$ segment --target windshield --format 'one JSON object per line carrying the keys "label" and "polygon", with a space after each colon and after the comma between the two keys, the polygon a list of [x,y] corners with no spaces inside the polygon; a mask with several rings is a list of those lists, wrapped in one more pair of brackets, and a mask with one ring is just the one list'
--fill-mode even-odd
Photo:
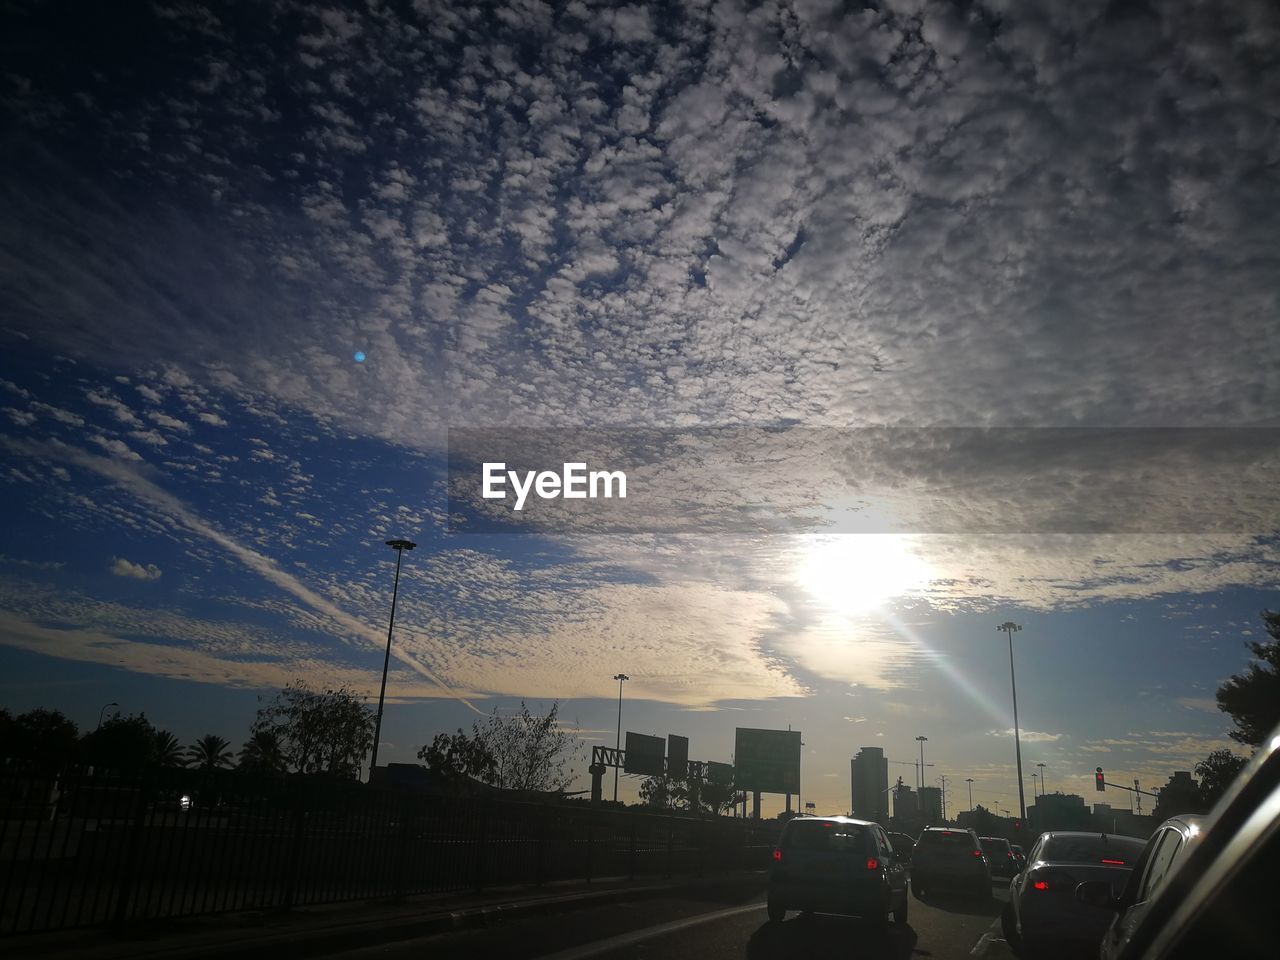
{"label": "windshield", "polygon": [[813,851],[849,851],[860,853],[865,849],[864,844],[865,833],[863,829],[855,826],[824,821],[795,821],[786,828],[782,844],[784,851],[796,850]]}

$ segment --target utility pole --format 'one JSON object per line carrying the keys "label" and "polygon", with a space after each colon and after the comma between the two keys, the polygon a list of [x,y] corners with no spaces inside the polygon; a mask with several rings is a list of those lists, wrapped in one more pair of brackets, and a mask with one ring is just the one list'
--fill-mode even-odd
{"label": "utility pole", "polygon": [[[627,675],[620,673],[612,677],[619,682],[618,708],[618,716],[617,737],[614,749],[620,751],[621,718],[622,706],[623,683],[630,679]],[[618,770],[617,759],[615,756],[615,769],[613,796],[613,801],[617,803],[618,783]]]}
{"label": "utility pole", "polygon": [[998,632],[1005,632],[1008,636],[1014,721],[1015,745],[1020,817],[1025,820],[1026,814],[1023,777],[1020,750],[1020,743],[1016,694],[1016,679],[1014,669],[1014,663],[1012,641],[1012,633],[1021,631],[1022,627],[1010,620],[997,627]]}
{"label": "utility pole", "polygon": [[948,779],[945,775],[938,778],[941,783],[942,818],[945,824],[947,819],[946,810],[946,786]]}
{"label": "utility pole", "polygon": [[405,539],[396,539],[385,542],[386,546],[392,547],[396,552],[396,568],[393,589],[393,597],[384,660],[378,708],[375,725],[370,772],[370,781],[374,779],[377,763],[381,726],[383,715],[387,677],[398,590],[398,582],[403,551],[415,549],[416,544]]}
{"label": "utility pole", "polygon": [[914,739],[920,743],[920,766],[917,778],[917,789],[922,789],[924,785],[924,744],[929,739],[924,736],[918,736]]}

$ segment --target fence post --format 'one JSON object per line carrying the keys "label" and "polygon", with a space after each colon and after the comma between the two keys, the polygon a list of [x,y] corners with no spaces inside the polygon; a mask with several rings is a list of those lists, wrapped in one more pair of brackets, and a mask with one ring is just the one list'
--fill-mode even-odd
{"label": "fence post", "polygon": [[539,826],[536,846],[535,885],[542,886],[544,881],[546,837],[547,831],[547,814],[545,810],[541,810],[539,816]]}
{"label": "fence post", "polygon": [[150,780],[143,780],[139,782],[128,843],[114,915],[114,925],[119,926],[126,922],[128,909],[140,868],[141,848],[148,803]]}
{"label": "fence post", "polygon": [[415,808],[412,803],[410,794],[406,789],[403,796],[401,806],[400,841],[393,890],[393,899],[401,899],[405,893],[405,880],[406,870],[412,838],[411,822],[415,812]]}
{"label": "fence post", "polygon": [[289,856],[288,873],[282,907],[286,911],[291,909],[295,902],[296,888],[299,870],[304,831],[305,811],[300,792],[295,789],[293,798],[294,826],[294,832]]}
{"label": "fence post", "polygon": [[487,852],[489,837],[492,800],[487,798],[482,803],[480,834],[478,838],[477,851],[475,860],[476,864],[475,889],[477,893],[482,892],[486,882],[487,860]]}
{"label": "fence post", "polygon": [[696,876],[700,878],[704,876],[705,861],[708,853],[707,835],[709,822],[704,820],[699,822],[696,832],[695,852],[696,870]]}
{"label": "fence post", "polygon": [[672,868],[674,819],[669,817],[666,844],[666,854],[665,877],[670,878],[672,875]]}
{"label": "fence post", "polygon": [[587,823],[585,874],[585,879],[589,885],[592,881],[593,847],[594,842],[593,838],[594,832],[595,806],[587,809],[586,815]]}
{"label": "fence post", "polygon": [[630,818],[630,827],[628,869],[629,879],[634,879],[636,874],[636,861],[637,823],[638,815],[632,811]]}

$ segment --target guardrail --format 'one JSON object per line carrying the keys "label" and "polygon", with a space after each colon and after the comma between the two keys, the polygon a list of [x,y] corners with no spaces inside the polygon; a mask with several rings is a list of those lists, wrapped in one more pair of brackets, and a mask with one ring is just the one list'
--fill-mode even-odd
{"label": "guardrail", "polygon": [[68,773],[58,777],[0,775],[0,935],[133,922],[247,909],[287,909],[297,905],[483,889],[490,886],[620,876],[695,874],[764,867],[777,834],[776,823],[593,808],[584,803],[522,802],[493,797],[467,798],[299,778],[259,779],[229,771],[203,773],[176,769],[138,778],[110,778]]}

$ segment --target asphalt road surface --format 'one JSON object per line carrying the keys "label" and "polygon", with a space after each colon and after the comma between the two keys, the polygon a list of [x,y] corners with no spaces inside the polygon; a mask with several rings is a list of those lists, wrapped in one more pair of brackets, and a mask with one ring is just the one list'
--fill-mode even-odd
{"label": "asphalt road surface", "polygon": [[537,958],[548,960],[815,960],[856,957],[871,960],[958,960],[973,957],[1013,960],[1000,931],[999,915],[1008,894],[1004,883],[995,885],[990,901],[959,898],[911,899],[908,925],[879,932],[855,918],[790,913],[782,924],[769,924],[764,908],[763,885],[754,891],[704,891],[690,895],[591,907],[553,916],[497,921],[490,927],[344,952],[344,958],[419,958],[471,960],[478,957]]}

